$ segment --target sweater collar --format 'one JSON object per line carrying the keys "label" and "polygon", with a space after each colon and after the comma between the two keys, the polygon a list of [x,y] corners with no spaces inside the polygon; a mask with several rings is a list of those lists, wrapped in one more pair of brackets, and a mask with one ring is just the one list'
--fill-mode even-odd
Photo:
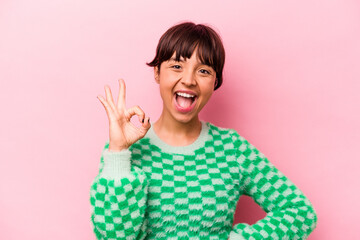
{"label": "sweater collar", "polygon": [[158,135],[154,132],[152,125],[150,128],[145,136],[145,137],[150,139],[150,142],[160,148],[162,152],[165,152],[173,154],[194,154],[194,151],[204,146],[206,141],[210,138],[209,127],[209,123],[202,121],[201,122],[202,125],[200,133],[198,137],[194,142],[189,145],[183,146],[173,146],[168,144],[158,137]]}

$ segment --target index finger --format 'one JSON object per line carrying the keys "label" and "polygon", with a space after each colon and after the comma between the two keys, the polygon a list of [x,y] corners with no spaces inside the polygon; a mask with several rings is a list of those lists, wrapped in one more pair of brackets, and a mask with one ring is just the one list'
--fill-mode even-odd
{"label": "index finger", "polygon": [[125,83],[123,79],[119,79],[118,82],[119,80],[119,91],[118,100],[118,104],[117,104],[119,109],[125,109],[126,105],[125,103],[126,93],[126,88]]}

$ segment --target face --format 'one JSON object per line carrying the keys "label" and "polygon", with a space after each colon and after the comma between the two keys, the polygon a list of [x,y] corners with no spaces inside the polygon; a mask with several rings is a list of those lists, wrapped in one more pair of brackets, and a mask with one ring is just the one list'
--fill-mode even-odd
{"label": "face", "polygon": [[168,61],[161,63],[160,74],[155,66],[154,70],[155,80],[160,86],[160,92],[163,102],[163,117],[169,117],[178,122],[186,123],[198,118],[198,114],[208,101],[210,98],[213,92],[216,76],[215,70],[211,67],[201,63],[197,56],[197,49],[195,49],[191,57],[187,59],[182,58],[178,61],[175,60],[175,52],[173,55]]}

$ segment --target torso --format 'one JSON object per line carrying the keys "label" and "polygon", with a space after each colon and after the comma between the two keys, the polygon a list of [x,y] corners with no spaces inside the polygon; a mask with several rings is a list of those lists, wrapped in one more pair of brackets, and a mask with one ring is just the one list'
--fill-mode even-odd
{"label": "torso", "polygon": [[155,145],[151,144],[149,139],[145,138],[131,147],[133,164],[143,170],[149,179],[148,196],[148,205],[146,215],[148,222],[148,239],[170,239],[169,236],[180,237],[179,239],[188,239],[192,236],[194,240],[200,237],[213,237],[210,239],[226,239],[232,228],[233,217],[238,199],[240,195],[239,189],[239,174],[235,158],[231,151],[226,153],[218,148],[226,144],[222,140],[229,142],[226,138],[222,139],[217,135],[213,138],[206,141],[204,145],[191,154],[167,153]]}

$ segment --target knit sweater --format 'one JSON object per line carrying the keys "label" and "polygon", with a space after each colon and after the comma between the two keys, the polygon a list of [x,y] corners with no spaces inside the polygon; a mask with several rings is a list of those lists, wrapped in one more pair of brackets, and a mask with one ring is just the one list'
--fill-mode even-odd
{"label": "knit sweater", "polygon": [[[190,145],[177,147],[169,145],[160,139],[151,127],[145,136],[127,149],[117,152],[109,151],[107,141],[102,152],[99,173],[95,178],[90,188],[91,220],[96,239],[238,239],[306,239],[316,226],[317,215],[310,201],[298,187],[281,172],[255,147],[233,129],[218,127],[208,122],[201,121],[202,127],[199,137]],[[266,217],[251,225],[244,223],[233,224],[234,213],[238,200],[243,195],[249,196],[267,213]]]}

